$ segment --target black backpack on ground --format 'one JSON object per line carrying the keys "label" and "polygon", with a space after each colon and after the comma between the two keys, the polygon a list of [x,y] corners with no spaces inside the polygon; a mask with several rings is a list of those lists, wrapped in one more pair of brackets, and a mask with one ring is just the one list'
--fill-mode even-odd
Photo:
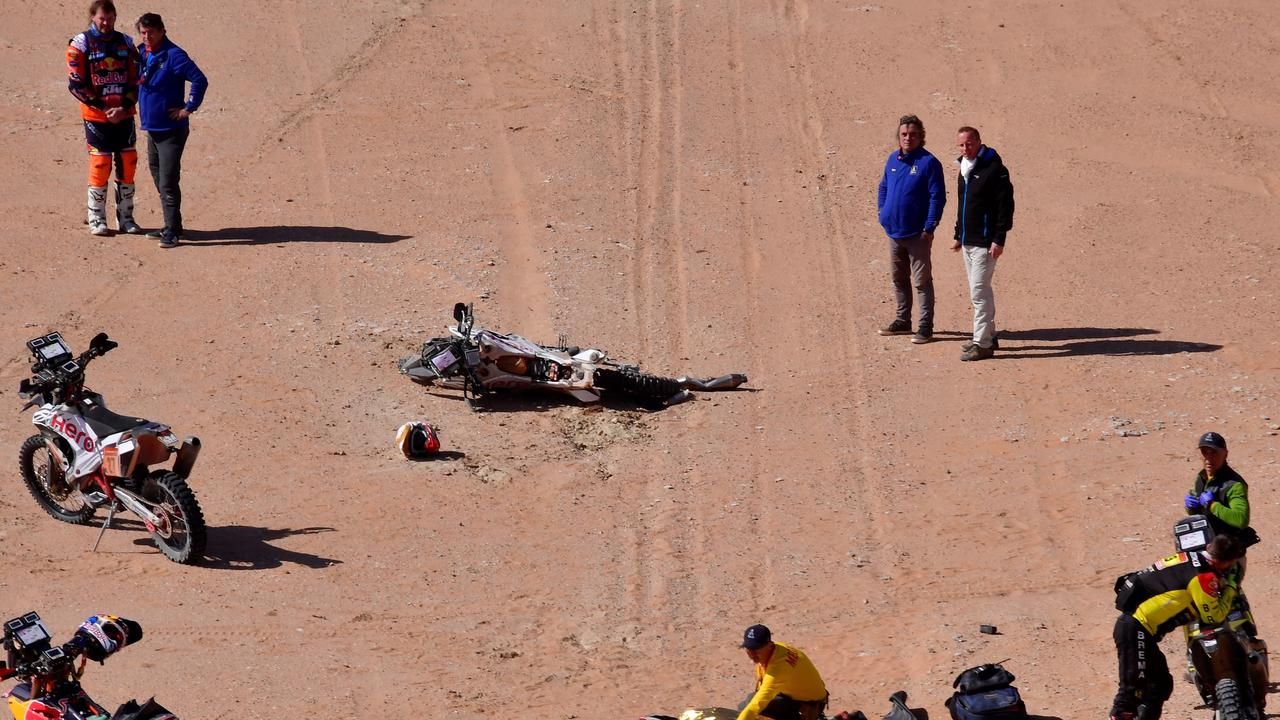
{"label": "black backpack on ground", "polygon": [[988,720],[995,718],[1006,720],[1024,720],[1028,717],[1025,706],[1016,688],[1012,686],[1015,676],[996,662],[979,666],[963,671],[952,684],[956,691],[945,703],[953,720]]}

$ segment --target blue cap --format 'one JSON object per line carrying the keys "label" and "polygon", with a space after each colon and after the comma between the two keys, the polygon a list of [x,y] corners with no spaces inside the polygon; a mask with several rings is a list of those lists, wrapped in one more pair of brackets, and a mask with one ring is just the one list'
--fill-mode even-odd
{"label": "blue cap", "polygon": [[1210,447],[1222,450],[1227,450],[1226,440],[1221,435],[1215,432],[1206,432],[1200,438],[1198,448]]}
{"label": "blue cap", "polygon": [[746,629],[741,647],[750,650],[757,650],[771,643],[771,632],[768,627],[761,624],[755,624]]}

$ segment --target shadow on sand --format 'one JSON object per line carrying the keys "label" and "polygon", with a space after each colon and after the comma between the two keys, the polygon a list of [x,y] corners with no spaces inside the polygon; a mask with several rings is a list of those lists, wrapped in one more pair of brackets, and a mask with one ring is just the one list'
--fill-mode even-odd
{"label": "shadow on sand", "polygon": [[[1000,330],[998,337],[1002,344],[994,359],[1054,358],[1080,356],[1148,356],[1220,351],[1222,345],[1175,340],[1140,339],[1139,336],[1159,335],[1159,331],[1147,328],[1110,328],[1078,327],[1074,328],[1046,328],[1014,331]],[[1018,341],[1043,344],[1011,344]]]}
{"label": "shadow on sand", "polygon": [[271,545],[270,541],[296,536],[335,532],[333,527],[312,527],[293,529],[276,529],[231,525],[208,528],[209,541],[205,559],[199,564],[206,567],[229,570],[258,570],[278,567],[287,563],[318,569],[340,564],[340,560],[290,550]]}
{"label": "shadow on sand", "polygon": [[188,245],[212,246],[223,245],[254,245],[301,242],[306,243],[334,243],[379,244],[393,243],[413,237],[408,235],[396,235],[344,227],[306,226],[263,226],[230,228],[203,231],[187,229],[184,233],[184,239]]}
{"label": "shadow on sand", "polygon": [[[515,391],[493,391],[474,401],[473,408],[476,412],[543,412],[562,407],[600,407],[615,411],[659,412],[683,403],[672,405],[663,405],[659,403],[646,403],[623,397],[603,395],[600,401],[592,403],[582,402],[560,392],[534,389]],[[693,391],[693,398],[689,402],[712,395],[741,392],[748,393],[762,392],[761,388],[747,387],[711,391]],[[433,388],[428,390],[428,394],[444,399],[465,401],[460,391]]]}

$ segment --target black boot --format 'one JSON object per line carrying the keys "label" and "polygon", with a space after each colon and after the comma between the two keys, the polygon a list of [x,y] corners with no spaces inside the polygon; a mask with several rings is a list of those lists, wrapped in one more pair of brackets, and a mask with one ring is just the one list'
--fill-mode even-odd
{"label": "black boot", "polygon": [[1133,720],[1159,720],[1162,714],[1163,703],[1156,703],[1146,703],[1139,706]]}

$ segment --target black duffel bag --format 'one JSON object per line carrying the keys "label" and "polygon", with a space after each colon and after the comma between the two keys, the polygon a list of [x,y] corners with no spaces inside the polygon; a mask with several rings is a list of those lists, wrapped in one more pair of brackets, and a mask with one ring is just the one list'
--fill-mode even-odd
{"label": "black duffel bag", "polygon": [[953,720],[988,720],[994,718],[1009,720],[1024,720],[1028,717],[1025,706],[1016,687],[1011,686],[1016,677],[997,662],[968,669],[959,674],[953,684],[956,691],[945,703]]}

